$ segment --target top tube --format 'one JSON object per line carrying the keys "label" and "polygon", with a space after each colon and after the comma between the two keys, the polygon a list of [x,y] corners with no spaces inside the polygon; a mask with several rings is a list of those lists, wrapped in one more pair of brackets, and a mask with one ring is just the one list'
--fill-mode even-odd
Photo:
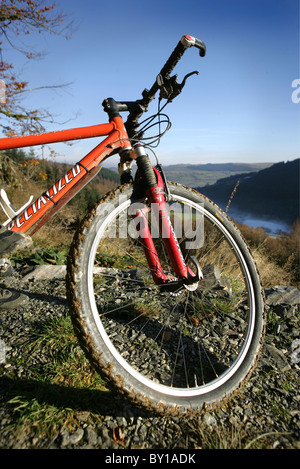
{"label": "top tube", "polygon": [[106,124],[102,124],[59,131],[50,132],[33,135],[13,137],[4,138],[0,139],[0,150],[4,150],[14,148],[26,147],[30,146],[54,143],[73,140],[78,140],[107,135],[114,130],[116,126],[113,122]]}

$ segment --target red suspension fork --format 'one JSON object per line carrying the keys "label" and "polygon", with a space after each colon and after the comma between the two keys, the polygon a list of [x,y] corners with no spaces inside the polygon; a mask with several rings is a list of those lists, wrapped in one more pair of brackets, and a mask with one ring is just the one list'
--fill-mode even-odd
{"label": "red suspension fork", "polygon": [[157,284],[162,284],[168,281],[168,277],[164,273],[153,241],[146,214],[146,213],[150,211],[144,208],[142,209],[137,209],[134,215],[138,223],[136,227],[139,233],[139,240],[142,245],[153,280]]}
{"label": "red suspension fork", "polygon": [[151,202],[152,208],[158,219],[159,231],[163,241],[165,248],[173,267],[174,271],[179,278],[187,278],[193,274],[191,270],[187,267],[184,259],[175,233],[171,221],[165,199],[165,193],[163,181],[159,172],[155,167],[154,169],[157,179],[157,186],[151,187],[147,190],[147,196]]}
{"label": "red suspension fork", "polygon": [[[167,254],[172,264],[175,273],[180,279],[195,278],[195,274],[186,265],[171,222],[166,203],[164,185],[160,172],[155,168],[149,167],[150,162],[147,155],[141,153],[137,155],[137,163],[140,170],[143,165],[143,182],[147,186],[146,193],[151,206],[151,213],[156,215],[160,234],[162,238]],[[169,279],[164,273],[152,238],[147,219],[145,209],[136,210],[135,216],[140,217],[140,223],[139,227],[140,237],[140,241],[144,249],[145,255],[155,283],[160,284],[167,283]],[[144,158],[144,164],[141,164],[142,158]]]}

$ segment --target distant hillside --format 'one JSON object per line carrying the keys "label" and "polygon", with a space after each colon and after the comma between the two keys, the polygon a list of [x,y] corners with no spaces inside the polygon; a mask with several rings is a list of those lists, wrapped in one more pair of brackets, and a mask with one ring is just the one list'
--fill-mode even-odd
{"label": "distant hillside", "polygon": [[193,187],[209,185],[213,184],[218,180],[235,174],[255,172],[265,168],[269,167],[274,163],[255,163],[251,164],[237,163],[225,163],[219,164],[209,163],[207,164],[183,164],[163,166],[163,168],[168,180],[177,181],[188,186]]}
{"label": "distant hillside", "polygon": [[290,162],[282,162],[278,163],[254,173],[239,174],[218,180],[214,185],[198,187],[196,189],[217,203],[224,209],[227,205],[233,190],[239,180],[239,184],[230,206],[230,210],[238,210],[258,216],[267,217],[284,221],[291,225],[299,216],[299,192],[300,158]]}

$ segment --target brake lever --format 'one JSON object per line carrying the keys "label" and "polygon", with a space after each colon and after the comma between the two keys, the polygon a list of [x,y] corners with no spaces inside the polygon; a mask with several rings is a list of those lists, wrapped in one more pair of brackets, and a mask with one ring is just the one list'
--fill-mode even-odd
{"label": "brake lever", "polygon": [[164,77],[160,74],[158,75],[156,80],[160,90],[160,99],[166,99],[170,102],[177,96],[181,93],[182,90],[185,85],[187,78],[195,74],[199,75],[199,71],[194,71],[187,74],[184,78],[181,84],[177,81],[177,75],[170,77]]}
{"label": "brake lever", "polygon": [[199,72],[198,71],[194,71],[192,72],[191,72],[186,75],[185,76],[180,86],[181,86],[181,90],[183,88],[186,82],[187,78],[188,78],[193,75],[195,75],[193,74],[199,75]]}

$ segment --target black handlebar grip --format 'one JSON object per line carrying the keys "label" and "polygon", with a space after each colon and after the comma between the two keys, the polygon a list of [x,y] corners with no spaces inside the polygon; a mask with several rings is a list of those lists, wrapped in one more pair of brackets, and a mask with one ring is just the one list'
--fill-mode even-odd
{"label": "black handlebar grip", "polygon": [[167,76],[170,74],[177,64],[186,50],[188,48],[193,46],[199,49],[199,53],[202,58],[206,55],[206,47],[204,43],[200,40],[189,35],[184,35],[179,42],[169,58],[159,74],[163,76]]}
{"label": "black handlebar grip", "polygon": [[186,50],[186,48],[184,44],[180,41],[177,45],[161,70],[160,73],[163,77],[168,76],[173,70],[183,55]]}
{"label": "black handlebar grip", "polygon": [[187,35],[186,35],[181,38],[181,40],[182,44],[186,47],[185,48],[191,47],[193,46],[199,49],[199,53],[201,57],[204,57],[206,54],[206,45],[200,40],[191,36]]}

